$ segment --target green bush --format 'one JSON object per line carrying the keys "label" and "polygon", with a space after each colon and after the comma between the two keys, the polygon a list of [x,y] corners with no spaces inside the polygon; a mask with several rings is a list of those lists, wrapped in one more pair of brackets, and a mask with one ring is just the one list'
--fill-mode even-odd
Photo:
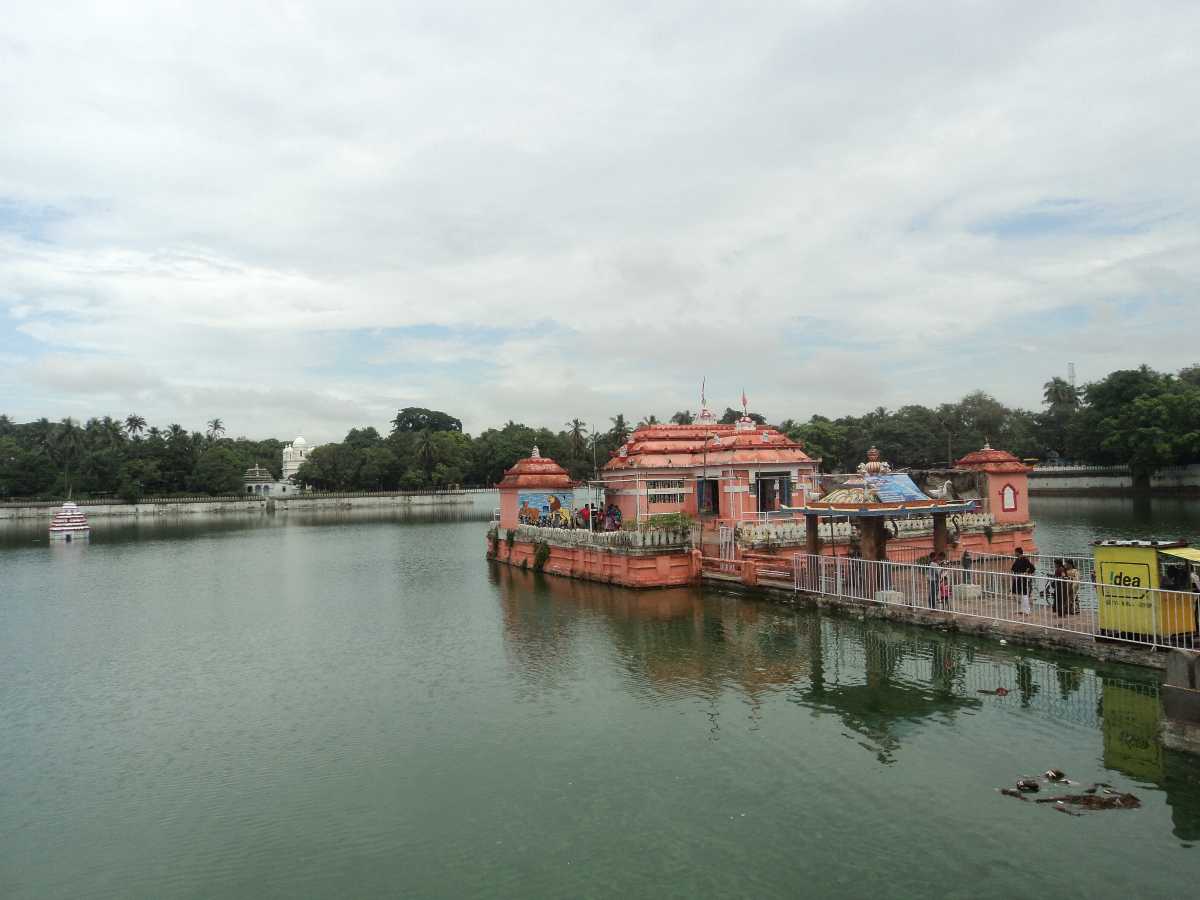
{"label": "green bush", "polygon": [[550,546],[545,542],[535,542],[533,569],[537,572],[542,572],[550,556]]}

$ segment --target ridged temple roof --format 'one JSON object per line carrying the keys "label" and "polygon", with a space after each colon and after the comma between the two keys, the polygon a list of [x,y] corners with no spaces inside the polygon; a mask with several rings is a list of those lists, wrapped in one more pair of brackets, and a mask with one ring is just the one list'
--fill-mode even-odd
{"label": "ridged temple roof", "polygon": [[499,486],[503,488],[508,487],[564,490],[572,488],[574,484],[567,472],[552,459],[540,455],[538,448],[534,447],[530,457],[520,460],[505,472]]}
{"label": "ridged temple roof", "polygon": [[956,468],[978,469],[986,472],[999,473],[1026,473],[1031,470],[1015,456],[1007,451],[996,450],[985,444],[983,448],[968,454],[955,463]]}
{"label": "ridged temple roof", "polygon": [[706,461],[709,466],[740,464],[774,464],[787,466],[814,462],[803,452],[803,446],[770,426],[750,425],[746,422],[739,425],[656,425],[639,427],[603,467],[606,472],[634,469],[661,469],[702,467]]}

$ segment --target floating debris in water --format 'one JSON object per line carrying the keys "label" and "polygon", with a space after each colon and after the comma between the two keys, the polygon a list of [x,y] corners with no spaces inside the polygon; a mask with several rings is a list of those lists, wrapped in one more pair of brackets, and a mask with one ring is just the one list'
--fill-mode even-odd
{"label": "floating debris in water", "polygon": [[1083,807],[1087,809],[1131,809],[1140,807],[1140,799],[1130,793],[1106,792],[1102,794],[1091,794],[1065,795],[1054,797],[1037,798],[1036,803],[1054,803],[1060,805],[1069,804]]}
{"label": "floating debris in water", "polygon": [[[1037,804],[1053,804],[1053,809],[1074,816],[1083,815],[1071,807],[1091,810],[1122,809],[1133,809],[1141,806],[1140,799],[1131,793],[1116,791],[1108,783],[1098,782],[1076,794],[1061,794],[1033,799]],[[997,789],[1002,795],[1028,802],[1030,798],[1025,794],[1040,792],[1039,779],[1026,776],[1016,779],[1015,788],[1006,787]],[[1079,784],[1067,779],[1065,773],[1058,769],[1049,769],[1041,777],[1046,781],[1059,786]]]}

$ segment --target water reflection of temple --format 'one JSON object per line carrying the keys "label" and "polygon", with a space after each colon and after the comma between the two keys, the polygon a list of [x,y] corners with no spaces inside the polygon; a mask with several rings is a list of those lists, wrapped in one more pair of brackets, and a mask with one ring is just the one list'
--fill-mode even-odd
{"label": "water reflection of temple", "polygon": [[580,613],[596,618],[611,637],[622,666],[659,692],[672,695],[687,691],[708,697],[732,686],[754,705],[770,692],[786,691],[791,701],[837,715],[886,762],[891,760],[905,736],[930,717],[948,717],[979,705],[966,672],[973,650],[890,627],[835,621],[813,614],[781,614],[778,609],[683,589],[644,593],[588,582],[547,578],[499,566],[494,571],[501,593],[505,630],[511,652],[532,679],[553,683],[563,676],[575,643]]}
{"label": "water reflection of temple", "polygon": [[1099,730],[1103,741],[1105,767],[1162,789],[1171,808],[1175,834],[1182,840],[1200,840],[1200,778],[1190,757],[1163,749],[1157,739],[1160,704],[1157,684],[1098,674],[1086,666],[993,650],[969,640],[881,622],[834,618],[806,610],[795,612],[684,588],[643,593],[592,582],[547,577],[495,565],[491,572],[499,591],[506,647],[531,690],[555,689],[574,680],[580,653],[593,652],[596,631],[608,635],[617,665],[629,674],[630,691],[652,691],[660,696],[713,698],[731,689],[740,693],[760,716],[770,695],[779,695],[802,708],[836,715],[853,739],[886,764],[898,758],[909,739],[931,722],[945,722],[984,706],[1001,714],[1034,715]]}

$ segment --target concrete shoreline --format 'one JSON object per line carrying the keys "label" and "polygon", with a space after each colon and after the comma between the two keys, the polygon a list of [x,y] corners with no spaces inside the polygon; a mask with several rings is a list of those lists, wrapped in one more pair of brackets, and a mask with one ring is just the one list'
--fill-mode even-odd
{"label": "concrete shoreline", "polygon": [[[136,503],[76,501],[88,519],[114,517],[158,517],[200,514],[284,514],[291,510],[340,509],[425,509],[472,506],[474,502],[470,493],[463,492],[397,493],[374,494],[296,495],[285,498],[199,498],[151,500]],[[49,519],[59,504],[0,505],[0,521],[11,520]]]}
{"label": "concrete shoreline", "polygon": [[1044,466],[1035,468],[1029,473],[1028,488],[1030,495],[1063,496],[1123,496],[1140,494],[1155,495],[1195,496],[1200,493],[1200,465],[1166,467],[1152,474],[1140,487],[1136,485],[1130,469],[1124,466]]}

